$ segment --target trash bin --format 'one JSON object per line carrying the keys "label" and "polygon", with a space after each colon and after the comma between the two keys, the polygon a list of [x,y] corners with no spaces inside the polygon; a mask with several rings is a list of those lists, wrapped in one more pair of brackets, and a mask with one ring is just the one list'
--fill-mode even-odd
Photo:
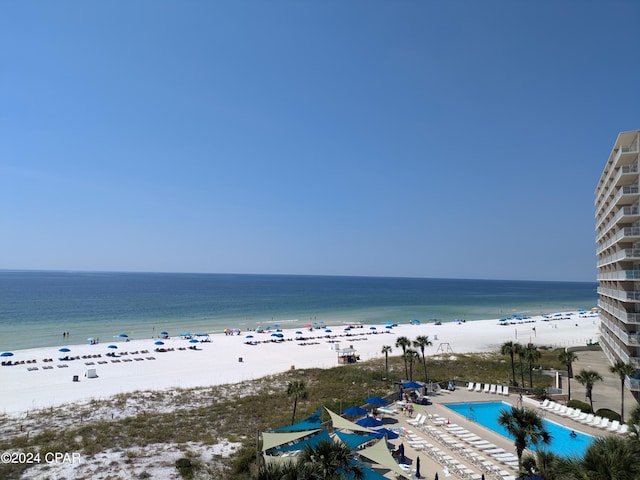
{"label": "trash bin", "polygon": [[238,360],[238,362],[242,363],[243,361],[243,357],[239,357]]}
{"label": "trash bin", "polygon": [[78,375],[74,375],[73,377],[73,381],[76,382],[80,381],[79,380],[79,376]]}

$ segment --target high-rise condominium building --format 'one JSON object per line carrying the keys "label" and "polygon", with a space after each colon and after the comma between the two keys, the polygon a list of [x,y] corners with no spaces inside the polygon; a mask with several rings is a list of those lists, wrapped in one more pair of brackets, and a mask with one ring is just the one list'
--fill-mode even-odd
{"label": "high-rise condominium building", "polygon": [[[597,261],[599,289],[598,287],[600,314],[600,345],[611,362],[620,359],[626,363],[631,363],[640,369],[640,191],[639,154],[640,130],[619,133],[595,191]],[[627,385],[638,399],[640,392],[640,380],[627,378]]]}

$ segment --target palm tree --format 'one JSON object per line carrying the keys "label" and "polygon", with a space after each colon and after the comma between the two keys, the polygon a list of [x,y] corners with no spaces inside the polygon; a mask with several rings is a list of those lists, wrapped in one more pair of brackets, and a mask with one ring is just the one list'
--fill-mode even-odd
{"label": "palm tree", "polygon": [[405,378],[408,378],[409,375],[408,370],[406,354],[407,348],[411,347],[411,342],[408,337],[402,336],[398,337],[396,341],[395,346],[399,348],[402,348],[403,353],[403,357],[405,368]]}
{"label": "palm tree", "polygon": [[293,411],[291,424],[293,425],[295,421],[295,417],[297,406],[298,399],[307,399],[307,392],[305,383],[301,380],[295,380],[288,383],[287,390],[287,396],[293,396],[294,400]]}
{"label": "palm tree", "polygon": [[579,383],[585,386],[586,392],[586,396],[590,402],[591,410],[593,413],[593,407],[592,392],[595,382],[599,381],[603,381],[603,377],[597,372],[593,370],[588,370],[582,369],[579,374],[574,377]]}
{"label": "palm tree", "polygon": [[630,437],[640,442],[640,405],[636,405],[632,411],[629,417],[628,423],[629,427]]}
{"label": "palm tree", "polygon": [[516,385],[515,376],[515,371],[514,356],[516,352],[517,348],[513,341],[506,341],[501,347],[501,355],[510,355],[511,360],[512,378],[512,385]]}
{"label": "palm tree", "polygon": [[392,351],[392,347],[388,345],[384,345],[382,348],[381,353],[385,354],[385,368],[386,376],[387,380],[389,378],[388,359],[388,354]]}
{"label": "palm tree", "polygon": [[623,362],[622,360],[618,359],[610,368],[611,372],[618,375],[620,379],[621,387],[621,422],[625,423],[624,422],[624,404],[625,384],[625,380],[627,376],[631,376],[635,373],[636,369],[632,364]]}
{"label": "palm tree", "polygon": [[514,444],[516,448],[516,453],[518,457],[519,470],[522,470],[522,455],[528,445],[550,444],[551,436],[545,427],[541,416],[534,410],[522,407],[512,407],[510,411],[505,409],[501,410],[498,420],[498,424],[503,426],[512,437],[515,438]]}
{"label": "palm tree", "polygon": [[528,455],[523,457],[522,465],[523,471],[527,478],[539,478],[543,480],[569,480],[571,473],[578,469],[566,458],[544,449],[540,449],[535,451],[534,455]]}
{"label": "palm tree", "polygon": [[618,436],[608,435],[608,436],[597,438],[587,449],[580,465],[581,478],[592,480],[603,480],[607,479],[624,480],[634,480],[640,478],[640,463],[638,460],[640,449],[637,444],[624,438]]}
{"label": "palm tree", "polygon": [[573,374],[572,366],[573,362],[577,361],[578,359],[577,355],[573,352],[566,349],[558,355],[558,360],[564,364],[567,368],[567,374],[568,396],[568,400],[571,401],[571,395],[570,378],[572,378]]}
{"label": "palm tree", "polygon": [[540,359],[542,355],[537,346],[530,343],[527,346],[525,350],[525,358],[528,363],[529,367],[530,384],[530,388],[533,388],[533,382],[532,380],[534,364]]}
{"label": "palm tree", "polygon": [[413,382],[413,365],[416,360],[420,358],[418,352],[412,349],[407,349],[403,356],[404,356],[406,362],[408,363],[409,367],[409,375],[408,379]]}
{"label": "palm tree", "polygon": [[413,347],[421,349],[420,350],[422,357],[424,372],[424,380],[426,384],[428,382],[427,371],[425,353],[425,347],[433,345],[428,336],[418,336],[413,343]]}
{"label": "palm tree", "polygon": [[513,345],[515,349],[519,359],[520,372],[521,376],[521,386],[524,387],[524,378],[523,361],[525,357],[526,348],[522,345],[518,343],[517,343]]}
{"label": "palm tree", "polygon": [[329,440],[322,440],[314,447],[307,445],[300,454],[299,463],[308,465],[313,471],[313,479],[336,480],[347,478],[356,480],[360,480],[364,478],[364,471],[361,465],[355,462],[353,456],[349,447],[341,442],[336,442]]}

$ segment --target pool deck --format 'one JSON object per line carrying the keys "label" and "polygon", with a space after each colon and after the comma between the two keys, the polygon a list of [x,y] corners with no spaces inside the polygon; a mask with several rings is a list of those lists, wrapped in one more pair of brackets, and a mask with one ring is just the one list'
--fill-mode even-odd
{"label": "pool deck", "polygon": [[[391,427],[402,427],[408,434],[389,442],[394,445],[404,444],[408,467],[408,471],[414,479],[416,459],[420,457],[421,469],[421,478],[433,479],[436,472],[441,479],[447,478],[445,471],[445,464],[449,471],[448,478],[473,480],[479,479],[483,473],[486,479],[513,479],[517,473],[517,466],[503,462],[500,458],[493,457],[491,453],[472,445],[457,437],[450,430],[453,424],[467,430],[507,453],[516,454],[513,442],[449,409],[443,404],[454,403],[502,401],[516,407],[520,395],[512,393],[508,396],[472,391],[462,387],[453,392],[444,391],[429,397],[433,405],[415,405],[413,418],[403,415],[399,406],[395,406],[399,413],[382,415],[384,420]],[[618,435],[599,428],[588,426],[575,420],[545,410],[540,407],[540,402],[525,396],[523,400],[523,406],[537,409],[542,416],[568,428],[594,436]],[[411,424],[419,413],[428,416],[422,425],[418,426]],[[427,445],[412,442],[413,440],[424,441]],[[444,423],[438,422],[438,418],[444,419]],[[396,478],[389,474],[388,478]]]}

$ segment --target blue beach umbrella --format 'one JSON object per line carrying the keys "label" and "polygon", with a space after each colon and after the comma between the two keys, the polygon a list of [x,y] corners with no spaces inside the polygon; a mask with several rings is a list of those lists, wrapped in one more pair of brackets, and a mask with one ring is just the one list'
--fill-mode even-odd
{"label": "blue beach umbrella", "polygon": [[155,344],[156,345],[164,345],[164,342],[160,341],[156,341]]}
{"label": "blue beach umbrella", "polygon": [[327,330],[326,328],[325,333],[332,333],[332,330],[328,329]]}
{"label": "blue beach umbrella", "polygon": [[385,437],[389,440],[391,440],[399,438],[399,434],[392,430],[390,430],[386,428],[375,429],[376,435],[376,436],[380,435]]}
{"label": "blue beach umbrella", "polygon": [[370,397],[366,399],[365,400],[366,404],[374,406],[382,406],[387,404],[388,402],[384,399],[378,396],[373,396],[375,397]]}
{"label": "blue beach umbrella", "polygon": [[244,338],[249,339],[254,338],[253,335],[248,335]]}
{"label": "blue beach umbrella", "polygon": [[9,357],[15,355],[11,352],[2,352],[4,353],[0,354],[0,357]]}
{"label": "blue beach umbrella", "polygon": [[60,352],[66,353],[72,351],[68,348],[64,347],[62,348],[60,348],[59,351]]}
{"label": "blue beach umbrella", "polygon": [[109,345],[108,348],[111,349],[116,349],[119,348],[115,345]]}
{"label": "blue beach umbrella", "polygon": [[350,327],[346,327],[345,329],[344,327],[344,331],[351,331],[351,328]]}
{"label": "blue beach umbrella", "polygon": [[356,423],[361,426],[369,428],[370,427],[375,427],[383,425],[382,421],[378,420],[374,417],[370,416],[367,416],[362,419],[358,420]]}
{"label": "blue beach umbrella", "polygon": [[300,331],[296,331],[295,334],[297,335],[301,335],[304,333]]}
{"label": "blue beach umbrella", "polygon": [[371,328],[370,326],[370,330],[376,330],[376,327],[372,326]]}
{"label": "blue beach umbrella", "polygon": [[406,382],[402,383],[402,387],[405,389],[418,389],[423,387],[423,385],[419,383],[411,381],[410,382]]}
{"label": "blue beach umbrella", "polygon": [[196,339],[193,339],[189,340],[189,343],[198,343],[200,342]]}
{"label": "blue beach umbrella", "polygon": [[166,331],[161,331],[160,334],[163,335],[168,335],[168,332]]}
{"label": "blue beach umbrella", "polygon": [[385,328],[387,329],[391,329],[394,327],[391,325],[386,325]]}
{"label": "blue beach umbrella", "polygon": [[367,410],[361,407],[357,406],[352,406],[347,408],[343,411],[344,416],[345,415],[352,416],[360,416],[365,415],[369,412]]}
{"label": "blue beach umbrella", "polygon": [[118,337],[123,338],[128,338],[128,335],[124,333],[122,333],[118,335]]}

